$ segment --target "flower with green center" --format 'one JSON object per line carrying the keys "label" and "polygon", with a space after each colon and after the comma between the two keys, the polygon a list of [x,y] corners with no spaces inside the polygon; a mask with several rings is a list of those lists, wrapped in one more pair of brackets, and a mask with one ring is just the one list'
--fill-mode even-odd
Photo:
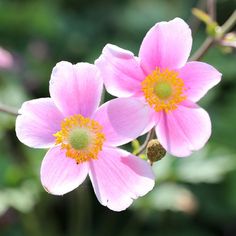
{"label": "flower with green center", "polygon": [[31,147],[40,148],[50,148],[43,160],[41,168],[41,181],[45,189],[50,193],[57,195],[62,195],[73,190],[77,187],[89,176],[91,180],[95,193],[100,203],[115,211],[120,211],[125,209],[137,198],[144,195],[152,189],[154,185],[155,179],[149,164],[143,160],[117,147],[135,139],[144,128],[149,121],[145,116],[147,108],[140,109],[140,102],[131,98],[128,103],[124,104],[122,98],[112,100],[104,104],[98,108],[100,101],[103,85],[98,69],[93,65],[85,63],[80,63],[76,65],[66,62],[59,62],[53,70],[50,82],[50,92],[51,98],[44,98],[32,100],[24,103],[19,111],[19,115],[16,120],[16,134],[20,141]]}
{"label": "flower with green center", "polygon": [[221,74],[213,67],[206,63],[193,61],[187,62],[191,49],[192,43],[191,31],[186,23],[181,18],[176,18],[168,22],[162,22],[158,23],[151,28],[146,35],[141,45],[138,57],[135,57],[132,52],[120,48],[114,45],[109,44],[104,47],[102,54],[95,62],[101,72],[107,91],[114,96],[124,98],[124,104],[132,98],[144,102],[140,109],[145,105],[149,108],[149,112],[145,115],[151,119],[145,130],[139,134],[143,134],[155,126],[156,135],[162,146],[170,153],[176,156],[181,157],[190,155],[192,151],[197,150],[203,147],[209,138],[211,133],[211,124],[210,119],[206,111],[199,107],[196,103],[199,99],[205,95],[209,89],[216,85],[221,80]]}

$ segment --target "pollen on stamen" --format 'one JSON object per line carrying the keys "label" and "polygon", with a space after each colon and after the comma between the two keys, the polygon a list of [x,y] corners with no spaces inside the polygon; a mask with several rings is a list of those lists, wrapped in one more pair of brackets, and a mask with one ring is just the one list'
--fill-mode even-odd
{"label": "pollen on stamen", "polygon": [[142,82],[142,89],[145,98],[148,104],[154,109],[158,112],[163,111],[168,112],[177,108],[178,104],[186,99],[186,97],[184,93],[185,89],[184,82],[181,78],[179,78],[177,72],[169,69],[161,70],[160,68],[156,68],[153,72],[146,77]]}
{"label": "pollen on stamen", "polygon": [[[92,159],[98,159],[98,153],[102,150],[103,144],[105,140],[105,136],[103,132],[102,133],[103,128],[98,122],[92,119],[83,117],[82,115],[75,115],[65,118],[61,123],[61,130],[54,134],[55,138],[55,145],[60,145],[62,150],[63,148],[66,152],[66,156],[75,160],[77,164],[88,161]],[[88,140],[80,145],[79,146],[79,141],[83,136]],[[86,134],[86,138],[84,135]],[[78,135],[78,137],[75,136]],[[77,137],[77,142],[76,140]]]}

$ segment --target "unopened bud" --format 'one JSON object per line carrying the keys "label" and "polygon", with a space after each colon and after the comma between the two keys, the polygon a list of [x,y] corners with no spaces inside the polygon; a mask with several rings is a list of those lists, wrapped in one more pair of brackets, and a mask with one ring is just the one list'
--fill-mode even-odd
{"label": "unopened bud", "polygon": [[159,142],[157,139],[153,139],[151,140],[150,140],[147,146],[146,151],[147,157],[151,164],[157,161],[162,159],[166,154],[166,150],[163,147]]}
{"label": "unopened bud", "polygon": [[194,8],[192,10],[193,15],[206,24],[206,31],[208,35],[216,39],[218,39],[222,37],[222,30],[221,28],[216,21],[213,20],[211,16],[200,9]]}
{"label": "unopened bud", "polygon": [[218,39],[218,38],[222,37],[222,30],[220,26],[215,22],[210,22],[212,23],[207,24],[206,29],[207,34],[210,36]]}
{"label": "unopened bud", "polygon": [[227,33],[220,42],[220,44],[224,46],[236,48],[236,32],[229,32],[231,33]]}

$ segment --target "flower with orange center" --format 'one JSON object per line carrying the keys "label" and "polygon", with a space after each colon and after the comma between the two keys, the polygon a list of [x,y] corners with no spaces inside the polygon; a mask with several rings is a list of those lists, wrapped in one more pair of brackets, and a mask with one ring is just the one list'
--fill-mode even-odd
{"label": "flower with orange center", "polygon": [[96,66],[86,63],[80,63],[73,65],[68,62],[59,62],[53,70],[50,82],[50,98],[43,98],[31,100],[24,103],[19,111],[19,115],[16,120],[16,133],[19,140],[30,147],[41,148],[50,148],[46,154],[42,162],[40,174],[42,184],[46,191],[52,194],[58,195],[62,195],[71,191],[76,188],[89,176],[95,193],[100,203],[115,211],[120,211],[126,209],[137,198],[144,195],[154,187],[155,179],[154,175],[150,166],[147,162],[117,147],[129,142],[138,137],[139,133],[143,130],[149,121],[145,116],[147,108],[140,109],[140,102],[131,98],[128,103],[123,104],[123,98],[111,100],[99,107],[103,86],[102,78]]}
{"label": "flower with orange center", "polygon": [[178,77],[178,73],[167,69],[163,70],[157,68],[143,80],[141,84],[143,93],[146,100],[151,107],[155,109],[156,112],[159,112],[163,110],[166,112],[176,109],[178,104],[186,99],[186,97],[184,94],[185,86],[184,88],[184,83],[182,79]]}
{"label": "flower with orange center", "polygon": [[[95,62],[101,72],[107,91],[112,95],[119,98],[124,98],[123,102],[126,103],[133,97],[142,102],[149,108],[151,113],[146,115],[150,121],[145,130],[146,132],[155,127],[156,136],[163,147],[171,154],[179,157],[188,156],[194,151],[203,147],[209,139],[211,132],[211,122],[208,113],[195,103],[208,92],[207,91],[217,84],[221,78],[221,74],[213,67],[206,63],[199,62],[195,61],[187,62],[191,50],[192,42],[191,31],[188,25],[179,17],[167,22],[160,22],[154,25],[147,33],[143,40],[137,57],[131,52],[114,45],[108,44],[103,49],[102,54]],[[144,109],[141,105],[139,109]],[[142,131],[140,135],[146,133]]]}
{"label": "flower with orange center", "polygon": [[90,118],[86,118],[79,114],[80,115],[75,115],[64,119],[61,123],[61,130],[54,134],[56,138],[55,145],[61,145],[61,148],[66,150],[66,156],[75,160],[77,164],[87,161],[98,158],[98,154],[102,149],[103,143],[105,139],[105,135],[102,131],[102,126],[96,121]]}

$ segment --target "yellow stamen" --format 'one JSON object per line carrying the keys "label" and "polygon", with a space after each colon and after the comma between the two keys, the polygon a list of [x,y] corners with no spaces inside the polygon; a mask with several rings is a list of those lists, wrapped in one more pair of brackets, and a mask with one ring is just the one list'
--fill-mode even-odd
{"label": "yellow stamen", "polygon": [[184,88],[184,83],[182,79],[178,77],[178,73],[175,71],[166,69],[164,70],[157,68],[142,81],[142,90],[144,94],[145,98],[149,105],[153,108],[158,112],[163,111],[167,112],[176,109],[178,104],[186,99],[186,97],[184,94],[185,86]]}
{"label": "yellow stamen", "polygon": [[105,136],[102,131],[103,127],[96,121],[89,118],[86,118],[81,115],[75,115],[64,119],[61,123],[61,130],[54,134],[56,138],[55,143],[57,145],[61,145],[61,148],[66,150],[66,156],[76,160],[77,164],[88,161],[92,159],[97,159],[98,154],[102,149],[103,143],[105,139]]}

